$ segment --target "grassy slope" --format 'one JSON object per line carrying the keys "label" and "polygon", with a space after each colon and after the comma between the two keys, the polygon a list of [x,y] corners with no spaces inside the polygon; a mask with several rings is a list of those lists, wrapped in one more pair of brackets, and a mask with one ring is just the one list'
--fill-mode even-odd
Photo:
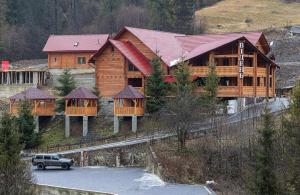
{"label": "grassy slope", "polygon": [[[196,12],[196,16],[201,19],[201,18],[205,17],[207,21],[207,32],[229,32],[248,31],[261,30],[266,29],[272,27],[280,28],[289,25],[296,24],[300,24],[300,3],[285,3],[279,0],[225,0],[218,3],[213,6],[202,9]],[[253,21],[249,23],[245,23],[246,19]]]}

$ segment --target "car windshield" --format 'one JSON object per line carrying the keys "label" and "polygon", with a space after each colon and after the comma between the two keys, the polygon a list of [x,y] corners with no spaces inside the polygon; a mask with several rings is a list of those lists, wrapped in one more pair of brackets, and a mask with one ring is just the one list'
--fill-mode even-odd
{"label": "car windshield", "polygon": [[62,154],[58,154],[57,156],[59,159],[63,158],[63,155]]}

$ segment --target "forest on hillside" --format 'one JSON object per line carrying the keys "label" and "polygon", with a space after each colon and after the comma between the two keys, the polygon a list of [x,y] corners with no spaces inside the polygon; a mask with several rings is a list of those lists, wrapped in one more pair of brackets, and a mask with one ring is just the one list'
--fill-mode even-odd
{"label": "forest on hillside", "polygon": [[12,61],[23,59],[34,59],[47,57],[41,51],[50,34],[85,34],[106,33],[113,34],[117,32],[124,26],[128,26],[145,28],[191,34],[203,32],[205,25],[199,21],[195,22],[194,17],[195,10],[213,4],[221,0],[112,0],[14,0],[0,0],[0,59],[8,59]]}

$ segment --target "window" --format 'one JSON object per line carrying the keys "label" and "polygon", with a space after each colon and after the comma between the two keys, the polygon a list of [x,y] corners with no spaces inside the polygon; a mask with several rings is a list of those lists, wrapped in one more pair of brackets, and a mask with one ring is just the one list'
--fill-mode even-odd
{"label": "window", "polygon": [[52,156],[52,160],[59,160],[59,156]]}
{"label": "window", "polygon": [[261,86],[260,80],[261,82],[261,80],[258,76],[257,81],[257,86]]}
{"label": "window", "polygon": [[131,85],[133,87],[143,87],[142,78],[128,78],[128,85]]}
{"label": "window", "polygon": [[229,59],[228,58],[224,58],[223,61],[223,66],[229,66]]}
{"label": "window", "polygon": [[219,81],[219,85],[222,86],[237,86],[237,77],[221,77]]}
{"label": "window", "polygon": [[43,159],[43,156],[39,155],[38,156],[37,154],[36,159]]}
{"label": "window", "polygon": [[46,160],[50,160],[51,158],[51,156],[44,156],[45,161]]}
{"label": "window", "polygon": [[139,71],[133,64],[129,63],[128,64],[128,71]]}
{"label": "window", "polygon": [[253,77],[244,77],[243,84],[245,86],[253,86]]}
{"label": "window", "polygon": [[77,64],[86,64],[86,57],[77,57]]}

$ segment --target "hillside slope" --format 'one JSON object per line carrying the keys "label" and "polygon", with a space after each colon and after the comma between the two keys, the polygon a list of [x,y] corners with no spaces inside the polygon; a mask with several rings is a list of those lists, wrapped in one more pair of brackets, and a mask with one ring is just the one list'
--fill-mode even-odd
{"label": "hillside slope", "polygon": [[285,3],[280,0],[224,0],[214,5],[200,10],[196,12],[196,16],[199,20],[205,18],[207,25],[207,32],[227,32],[248,31],[261,30],[266,29],[272,27],[280,28],[289,25],[300,24],[300,3]]}

